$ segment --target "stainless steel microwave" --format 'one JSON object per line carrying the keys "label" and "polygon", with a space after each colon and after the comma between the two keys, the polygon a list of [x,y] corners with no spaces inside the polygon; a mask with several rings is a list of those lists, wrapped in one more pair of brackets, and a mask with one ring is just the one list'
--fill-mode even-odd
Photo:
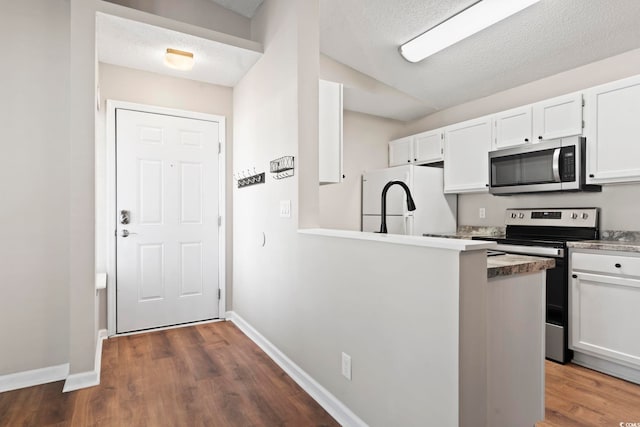
{"label": "stainless steel microwave", "polygon": [[586,142],[584,138],[575,136],[512,148],[497,150],[489,153],[490,177],[490,193],[498,195],[556,191],[601,191],[601,186],[585,184],[585,152]]}

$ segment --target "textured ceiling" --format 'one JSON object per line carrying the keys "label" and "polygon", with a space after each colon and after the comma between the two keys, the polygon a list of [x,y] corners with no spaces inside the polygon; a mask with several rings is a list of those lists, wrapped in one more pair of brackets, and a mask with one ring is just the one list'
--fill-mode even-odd
{"label": "textured ceiling", "polygon": [[321,51],[329,57],[422,101],[424,105],[419,108],[414,107],[402,117],[407,120],[545,77],[629,50],[640,47],[640,0],[543,0],[527,9],[415,65],[406,61],[398,54],[398,46],[471,4],[475,0],[320,0],[320,37]]}
{"label": "textured ceiling", "polygon": [[[357,111],[403,120],[415,119],[440,110],[517,86],[633,49],[640,47],[640,0],[544,0],[513,16],[416,64],[405,61],[398,52],[398,46],[475,2],[475,0],[319,0],[320,52],[339,62],[386,85],[387,89],[373,92],[345,85],[345,107]],[[135,25],[98,21],[100,61],[224,85],[232,86],[257,59],[259,54],[192,37],[139,24]],[[196,67],[189,73],[169,70],[162,65],[162,54],[168,46],[196,52]],[[210,0],[251,18],[263,0]]]}
{"label": "textured ceiling", "polygon": [[[182,33],[106,14],[97,14],[97,31],[98,60],[102,62],[183,78],[201,81],[219,85],[233,87],[260,57],[261,53]],[[195,65],[191,71],[181,71],[168,68],[163,64],[164,54],[167,48],[171,48],[188,51],[194,53]]]}
{"label": "textured ceiling", "polygon": [[231,10],[246,17],[251,18],[253,17],[258,7],[262,4],[263,0],[211,0],[219,5]]}

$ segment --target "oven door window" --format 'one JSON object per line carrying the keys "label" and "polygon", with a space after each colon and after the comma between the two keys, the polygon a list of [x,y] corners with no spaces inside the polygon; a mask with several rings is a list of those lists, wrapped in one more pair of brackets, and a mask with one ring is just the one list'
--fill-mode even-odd
{"label": "oven door window", "polygon": [[554,149],[544,150],[495,158],[491,159],[491,185],[495,187],[518,185],[541,184],[558,182],[554,175],[553,167],[554,161]]}

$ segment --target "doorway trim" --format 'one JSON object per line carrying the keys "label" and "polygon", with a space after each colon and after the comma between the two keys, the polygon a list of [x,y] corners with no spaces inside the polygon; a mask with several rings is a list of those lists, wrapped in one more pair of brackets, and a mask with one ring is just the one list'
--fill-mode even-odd
{"label": "doorway trim", "polygon": [[225,147],[226,139],[226,120],[224,116],[189,111],[114,100],[107,100],[106,121],[105,125],[106,129],[106,227],[105,231],[107,238],[107,326],[108,336],[116,336],[116,238],[115,231],[117,226],[116,217],[116,109],[123,109],[215,122],[219,124],[219,141],[220,146],[218,158],[219,190],[218,194],[219,230],[219,243],[218,247],[219,259],[218,279],[220,296],[218,303],[218,319],[224,319],[226,312],[226,193],[226,151]]}

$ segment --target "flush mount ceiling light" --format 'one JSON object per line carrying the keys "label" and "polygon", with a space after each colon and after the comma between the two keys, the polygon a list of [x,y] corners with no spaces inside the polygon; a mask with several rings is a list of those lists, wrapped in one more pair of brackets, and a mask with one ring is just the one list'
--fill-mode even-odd
{"label": "flush mount ceiling light", "polygon": [[404,44],[400,46],[399,50],[402,56],[409,62],[418,62],[502,20],[530,6],[540,0],[480,0],[448,19]]}
{"label": "flush mount ceiling light", "polygon": [[193,53],[179,50],[175,49],[167,48],[165,54],[164,61],[165,65],[171,68],[180,70],[187,71],[192,69],[195,62]]}

